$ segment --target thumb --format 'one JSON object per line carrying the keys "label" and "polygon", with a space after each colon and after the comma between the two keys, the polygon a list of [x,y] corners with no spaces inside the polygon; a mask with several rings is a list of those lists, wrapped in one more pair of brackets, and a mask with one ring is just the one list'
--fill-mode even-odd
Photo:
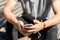
{"label": "thumb", "polygon": [[37,20],[33,20],[33,22],[36,24],[41,22]]}
{"label": "thumb", "polygon": [[21,21],[19,21],[21,26],[24,27],[24,23]]}

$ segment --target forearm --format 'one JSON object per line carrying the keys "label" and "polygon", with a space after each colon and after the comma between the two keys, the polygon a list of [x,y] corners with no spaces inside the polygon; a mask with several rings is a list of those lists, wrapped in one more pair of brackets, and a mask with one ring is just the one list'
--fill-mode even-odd
{"label": "forearm", "polygon": [[9,10],[6,9],[2,12],[4,12],[3,15],[6,20],[14,25],[15,25],[19,22],[18,21],[13,13]]}
{"label": "forearm", "polygon": [[12,12],[17,2],[16,0],[8,0],[3,10],[3,15],[6,20],[7,18],[7,22],[8,21],[14,25],[18,22],[18,21],[14,15],[13,12]]}
{"label": "forearm", "polygon": [[52,7],[55,14],[55,15],[50,18],[46,21],[43,23],[45,24],[45,28],[55,25],[59,23],[60,23],[60,0],[54,0],[52,3]]}
{"label": "forearm", "polygon": [[54,15],[54,16],[50,18],[44,22],[43,21],[45,28],[50,27],[59,23],[60,23],[60,15]]}

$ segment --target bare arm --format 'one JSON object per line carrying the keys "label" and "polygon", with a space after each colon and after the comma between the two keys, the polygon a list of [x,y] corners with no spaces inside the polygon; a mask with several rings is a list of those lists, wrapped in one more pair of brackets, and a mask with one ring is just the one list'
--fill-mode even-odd
{"label": "bare arm", "polygon": [[5,18],[11,23],[14,25],[15,25],[19,22],[18,21],[12,12],[14,7],[15,7],[16,3],[16,0],[8,0],[3,10],[3,14],[4,18]]}
{"label": "bare arm", "polygon": [[46,28],[53,25],[60,23],[60,0],[54,0],[52,4],[53,10],[54,8],[55,15],[47,20],[47,21],[44,22],[45,26],[45,28]]}
{"label": "bare arm", "polygon": [[20,21],[18,21],[12,12],[14,7],[15,7],[16,3],[16,0],[8,0],[5,7],[4,7],[3,11],[3,15],[6,20],[7,18],[7,21],[11,23],[15,26],[16,26],[16,27],[19,31],[19,32],[25,36],[28,36],[32,34],[33,33],[28,33],[24,32],[23,28],[21,27],[25,24],[23,22],[19,20]]}

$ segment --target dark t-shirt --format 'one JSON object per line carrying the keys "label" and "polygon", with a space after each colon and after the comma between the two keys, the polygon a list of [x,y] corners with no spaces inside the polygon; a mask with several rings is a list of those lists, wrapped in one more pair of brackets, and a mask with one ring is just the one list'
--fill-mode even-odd
{"label": "dark t-shirt", "polygon": [[54,16],[54,13],[51,5],[54,0],[21,0],[24,8],[26,11],[34,17],[38,17],[38,16],[44,19],[47,18],[47,19],[51,17],[53,14]]}

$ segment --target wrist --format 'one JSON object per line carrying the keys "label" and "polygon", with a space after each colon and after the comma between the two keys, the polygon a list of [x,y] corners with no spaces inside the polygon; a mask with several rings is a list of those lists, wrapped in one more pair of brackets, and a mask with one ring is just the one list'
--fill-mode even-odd
{"label": "wrist", "polygon": [[15,25],[15,26],[19,27],[23,25],[23,22],[20,20],[18,20]]}
{"label": "wrist", "polygon": [[45,29],[45,24],[46,23],[42,22],[43,26],[43,29]]}
{"label": "wrist", "polygon": [[14,21],[13,24],[15,27],[17,25],[19,21],[17,20],[18,21]]}
{"label": "wrist", "polygon": [[20,20],[19,20],[14,24],[17,26],[21,24]]}
{"label": "wrist", "polygon": [[20,28],[20,22],[18,21],[13,25],[18,29]]}

